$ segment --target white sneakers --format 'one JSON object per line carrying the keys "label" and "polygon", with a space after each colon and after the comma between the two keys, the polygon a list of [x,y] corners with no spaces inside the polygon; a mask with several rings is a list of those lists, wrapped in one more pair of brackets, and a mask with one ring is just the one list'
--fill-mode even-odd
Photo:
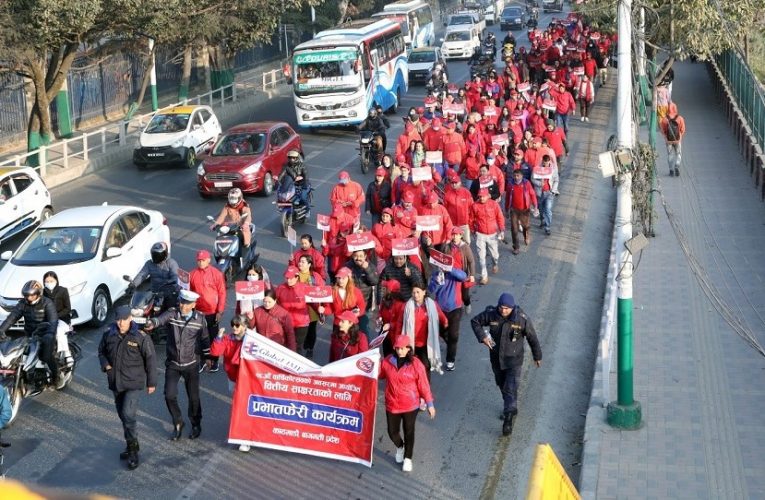
{"label": "white sneakers", "polygon": [[454,371],[455,369],[455,363],[453,362],[447,362],[446,365],[446,371]]}
{"label": "white sneakers", "polygon": [[411,472],[413,468],[412,460],[407,458],[403,460],[402,472]]}
{"label": "white sneakers", "polygon": [[243,444],[239,446],[239,451],[245,453],[249,452],[251,448],[249,445],[245,445]]}
{"label": "white sneakers", "polygon": [[395,459],[396,463],[402,463],[404,460],[404,455],[405,451],[404,447],[401,447],[396,449]]}
{"label": "white sneakers", "polygon": [[585,118],[583,115],[580,120],[582,122],[586,121],[585,120]]}

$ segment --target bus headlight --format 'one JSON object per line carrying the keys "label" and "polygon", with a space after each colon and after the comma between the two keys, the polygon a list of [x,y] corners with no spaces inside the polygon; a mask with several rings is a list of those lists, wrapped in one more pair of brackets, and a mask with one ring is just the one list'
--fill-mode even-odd
{"label": "bus headlight", "polygon": [[353,107],[357,105],[362,101],[365,96],[360,96],[360,97],[350,100],[341,105],[342,108],[348,108]]}
{"label": "bus headlight", "polygon": [[315,111],[316,109],[314,105],[297,101],[296,106],[300,109],[308,111]]}

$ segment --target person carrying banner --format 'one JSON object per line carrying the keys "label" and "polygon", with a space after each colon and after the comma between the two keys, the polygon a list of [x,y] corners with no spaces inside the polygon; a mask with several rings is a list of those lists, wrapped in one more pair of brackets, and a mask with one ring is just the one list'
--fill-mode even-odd
{"label": "person carrying banner", "polygon": [[366,334],[359,329],[359,319],[352,311],[343,311],[337,318],[339,319],[337,329],[332,333],[330,346],[329,359],[330,363],[361,353],[369,349],[368,340]]}
{"label": "person carrying banner", "polygon": [[[411,472],[413,468],[412,460],[415,437],[415,423],[420,407],[420,399],[424,400],[428,412],[431,419],[435,418],[436,411],[432,394],[425,367],[419,359],[413,355],[409,337],[401,335],[397,338],[394,344],[394,353],[386,357],[380,365],[379,379],[386,380],[385,396],[386,416],[389,437],[396,447],[395,462],[403,464],[401,469],[405,472]],[[401,437],[401,428],[403,422],[404,438]]]}
{"label": "person carrying banner", "polygon": [[[210,354],[217,357],[223,357],[224,370],[229,380],[228,384],[230,393],[234,393],[241,360],[240,355],[242,344],[246,331],[247,318],[238,314],[231,319],[231,333],[226,335],[224,328],[220,328],[216,336],[211,345]],[[250,449],[250,445],[239,445],[239,451],[248,452]]]}

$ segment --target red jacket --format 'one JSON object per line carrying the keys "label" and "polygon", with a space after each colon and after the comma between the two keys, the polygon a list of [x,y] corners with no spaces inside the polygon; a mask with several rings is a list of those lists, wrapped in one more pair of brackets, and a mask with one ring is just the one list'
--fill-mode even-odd
{"label": "red jacket", "polygon": [[576,110],[576,105],[574,100],[571,94],[567,91],[560,92],[554,88],[550,88],[550,93],[551,97],[556,101],[556,112],[559,114],[568,114]]}
{"label": "red jacket", "polygon": [[237,381],[240,362],[240,356],[242,341],[237,339],[232,335],[226,335],[223,337],[215,337],[211,344],[210,351],[211,356],[218,357],[223,356],[224,364],[224,369],[229,379],[233,382]]}
{"label": "red jacket", "polygon": [[423,134],[423,140],[426,151],[438,151],[442,150],[443,144],[443,137],[445,133],[443,128],[441,128],[437,131],[432,129],[432,127],[426,130]]}
{"label": "red jacket", "polygon": [[310,256],[312,260],[312,269],[316,272],[325,280],[327,279],[325,264],[325,256],[317,249],[312,247],[307,250],[297,249],[292,255],[287,265],[292,265],[297,267],[298,262],[301,256],[306,255]]}
{"label": "red jacket", "polygon": [[411,362],[400,368],[397,367],[397,360],[394,355],[390,355],[381,362],[379,376],[380,380],[387,380],[385,391],[385,406],[387,412],[398,414],[411,412],[419,408],[421,397],[429,405],[433,404],[433,399],[425,367],[419,359],[412,355]]}
{"label": "red jacket", "polygon": [[564,143],[566,139],[565,133],[561,127],[556,127],[551,131],[547,130],[544,132],[542,137],[547,140],[550,147],[555,153],[555,157],[560,157],[565,154],[565,150]]}
{"label": "red jacket", "polygon": [[486,163],[486,161],[483,155],[479,153],[477,157],[472,155],[465,158],[463,166],[459,171],[460,175],[464,175],[466,179],[470,180],[474,180],[478,178],[480,173],[480,166]]}
{"label": "red jacket", "polygon": [[306,285],[302,283],[297,282],[294,287],[290,287],[287,283],[283,283],[276,288],[275,292],[278,304],[281,306],[290,314],[294,328],[307,327],[310,321],[309,317],[308,306],[305,301]]}
{"label": "red jacket", "polygon": [[256,328],[257,332],[273,341],[282,345],[293,351],[297,350],[296,340],[291,317],[289,313],[277,303],[271,310],[267,310],[263,307],[259,307],[255,308],[249,321],[249,328]]}
{"label": "red jacket", "polygon": [[[196,305],[196,310],[205,315],[210,315],[224,312],[226,304],[226,285],[224,276],[217,268],[212,265],[208,265],[205,269],[196,268],[191,271],[189,278],[189,289],[199,295]],[[211,332],[212,335],[218,332]]]}
{"label": "red jacket", "polygon": [[462,136],[456,132],[449,132],[444,135],[442,139],[443,147],[443,160],[450,165],[460,165],[466,153],[467,149]]}
{"label": "red jacket", "polygon": [[342,205],[346,213],[358,220],[360,215],[360,208],[365,200],[365,194],[360,184],[351,180],[346,185],[336,184],[332,190],[330,197],[330,202],[332,206],[338,204]]}
{"label": "red jacket", "polygon": [[470,192],[467,188],[461,187],[455,189],[450,185],[446,187],[444,197],[444,205],[450,216],[452,223],[457,226],[463,226],[470,224],[470,211],[473,204],[474,203]]}
{"label": "red jacket", "polygon": [[490,199],[484,203],[478,202],[474,203],[471,209],[471,227],[474,232],[488,235],[492,235],[505,230],[505,219],[501,209],[496,201]]}
{"label": "red jacket", "polygon": [[329,362],[331,362],[346,358],[369,350],[368,341],[366,334],[360,330],[359,335],[358,342],[354,345],[349,344],[349,339],[347,335],[339,332],[331,335],[329,358]]}
{"label": "red jacket", "polygon": [[439,245],[448,241],[451,237],[451,231],[453,227],[451,218],[445,207],[440,204],[435,204],[435,208],[428,204],[422,207],[418,212],[419,215],[436,215],[441,217],[441,225],[440,230],[423,232],[423,234],[430,237],[433,245]]}
{"label": "red jacket", "polygon": [[333,287],[333,303],[324,305],[324,315],[333,315],[335,316],[333,324],[335,325],[339,324],[338,316],[343,312],[347,310],[351,311],[355,308],[359,308],[358,318],[364,315],[366,311],[366,304],[362,292],[358,287],[354,287],[355,293],[354,298],[347,308],[344,304],[339,292],[337,287]]}
{"label": "red jacket", "polygon": [[422,141],[422,138],[418,131],[412,126],[410,126],[409,130],[401,134],[398,138],[395,153],[395,157],[406,154],[409,150],[410,146],[413,141]]}
{"label": "red jacket", "polygon": [[415,231],[416,223],[417,209],[413,207],[409,209],[405,209],[402,205],[394,207],[394,221],[397,226],[402,226],[402,233],[406,233],[407,236]]}
{"label": "red jacket", "polygon": [[588,58],[583,61],[584,72],[590,79],[594,78],[597,72],[597,64],[596,59]]}
{"label": "red jacket", "polygon": [[394,223],[384,224],[380,222],[375,224],[372,229],[372,233],[380,243],[380,245],[376,247],[376,253],[378,258],[386,260],[392,256],[392,239],[403,238],[410,234],[410,230],[402,231],[402,227],[392,224]]}
{"label": "red jacket", "polygon": [[522,179],[521,183],[509,182],[507,188],[507,195],[505,199],[505,210],[512,208],[519,210],[528,210],[532,207],[537,207],[537,197],[533,186],[529,180]]}

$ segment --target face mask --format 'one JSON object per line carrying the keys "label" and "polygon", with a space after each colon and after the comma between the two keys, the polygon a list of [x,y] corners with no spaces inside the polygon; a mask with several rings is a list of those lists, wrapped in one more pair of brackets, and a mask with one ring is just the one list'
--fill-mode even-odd
{"label": "face mask", "polygon": [[44,284],[45,288],[52,291],[56,286],[56,282],[45,282]]}
{"label": "face mask", "polygon": [[339,180],[339,184],[342,185],[347,185],[348,183],[348,179],[341,179],[343,180]]}
{"label": "face mask", "polygon": [[248,275],[247,277],[247,281],[252,282],[259,280],[257,275]]}

